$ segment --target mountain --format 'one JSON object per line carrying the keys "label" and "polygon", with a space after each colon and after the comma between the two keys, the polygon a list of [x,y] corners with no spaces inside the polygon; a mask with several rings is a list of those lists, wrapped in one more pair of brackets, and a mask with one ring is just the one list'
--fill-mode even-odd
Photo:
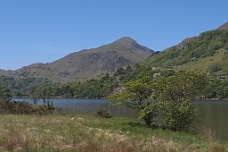
{"label": "mountain", "polygon": [[146,59],[152,55],[154,51],[148,48],[138,44],[137,42],[129,37],[123,37],[115,42],[95,48],[83,50],[76,52],[70,54],[54,62],[46,64],[40,63],[29,65],[15,71],[0,71],[0,75],[19,77],[32,77],[47,78],[53,81],[57,82],[64,82],[77,81],[91,78],[95,77],[100,74],[112,71],[117,68],[128,65],[135,64]]}
{"label": "mountain", "polygon": [[224,24],[219,27],[218,30],[228,30],[228,22]]}
{"label": "mountain", "polygon": [[143,64],[147,66],[167,68],[175,70],[191,70],[189,69],[201,70],[212,74],[216,74],[222,76],[228,76],[228,66],[227,68],[228,62],[228,23],[226,23],[214,30],[204,32],[197,36],[191,38],[187,38],[177,45],[169,48],[154,55],[146,60]]}

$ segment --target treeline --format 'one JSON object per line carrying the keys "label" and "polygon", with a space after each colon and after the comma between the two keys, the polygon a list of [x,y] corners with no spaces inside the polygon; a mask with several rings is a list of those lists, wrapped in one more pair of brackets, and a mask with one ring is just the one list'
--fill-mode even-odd
{"label": "treeline", "polygon": [[[105,98],[112,93],[121,91],[121,84],[131,81],[133,81],[146,76],[152,80],[160,76],[171,76],[177,73],[172,70],[168,70],[152,68],[139,65],[134,66],[129,66],[122,68],[117,69],[112,75],[107,73],[99,78],[93,79],[83,82],[76,82],[61,84],[56,84],[51,86],[53,93],[53,97],[66,98]],[[215,76],[207,76],[207,81],[203,84],[201,97],[205,98],[209,98],[228,99],[228,79],[223,79],[218,78],[215,74]]]}
{"label": "treeline", "polygon": [[[39,99],[62,98],[105,98],[112,93],[121,91],[121,84],[131,81],[137,80],[138,78],[147,76],[152,80],[159,76],[173,76],[176,72],[172,70],[168,69],[160,69],[153,67],[145,66],[137,64],[133,66],[122,67],[118,69],[112,74],[108,73],[98,76],[100,77],[95,78],[82,82],[58,83],[53,83],[46,79],[34,78],[29,78],[29,77],[17,80],[11,77],[0,77],[0,83],[3,88],[5,88],[5,93],[11,96],[15,96],[20,97],[24,96],[29,97],[35,100]],[[228,99],[228,80],[219,78],[215,75],[213,76],[207,76],[207,83],[203,84],[204,86],[202,92],[203,92],[202,97],[207,98],[211,98]]]}
{"label": "treeline", "polygon": [[[113,74],[108,73],[98,76],[100,77],[95,78],[82,82],[60,83],[58,83],[50,85],[41,86],[35,89],[36,90],[32,89],[28,94],[29,95],[37,94],[42,98],[41,92],[52,92],[45,98],[99,98],[105,98],[116,90],[117,90],[121,83],[127,82],[131,80],[136,80],[138,77],[146,75],[150,75],[152,79],[153,75],[153,74],[157,72],[156,70],[152,70],[149,68],[144,67],[137,65],[135,66],[129,66],[122,68],[117,69]],[[31,98],[33,98],[32,95]]]}
{"label": "treeline", "polygon": [[45,103],[46,99],[44,99],[44,105],[36,105],[36,102],[34,102],[34,104],[29,103],[24,101],[20,102],[18,101],[12,100],[12,95],[9,89],[0,85],[0,114],[37,114],[44,115],[52,113],[55,109],[53,106],[53,104],[50,104],[50,100],[49,99],[47,104]]}
{"label": "treeline", "polygon": [[91,79],[84,82],[75,82],[60,84],[55,84],[52,86],[51,87],[53,91],[53,96],[61,98],[103,98],[105,97],[112,92],[113,88],[115,88],[116,87],[118,83],[117,83],[116,79],[109,74],[107,74],[98,79]]}
{"label": "treeline", "polygon": [[4,76],[0,76],[0,86],[1,86],[7,90],[7,92],[10,92],[10,95],[13,96],[17,96],[19,97],[24,96],[28,96],[29,91],[34,88],[38,88],[40,86],[49,86],[53,84],[50,80],[42,78],[27,77],[19,78],[10,77]]}

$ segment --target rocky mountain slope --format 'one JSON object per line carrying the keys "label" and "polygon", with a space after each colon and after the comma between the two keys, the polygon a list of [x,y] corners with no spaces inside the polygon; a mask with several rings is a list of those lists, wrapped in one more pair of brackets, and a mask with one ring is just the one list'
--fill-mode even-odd
{"label": "rocky mountain slope", "polygon": [[224,24],[219,27],[218,30],[228,30],[228,22]]}
{"label": "rocky mountain slope", "polygon": [[48,78],[49,79],[56,82],[64,82],[77,81],[91,78],[95,77],[100,74],[112,71],[117,68],[128,65],[137,63],[146,59],[151,56],[154,52],[150,49],[146,47],[140,45],[134,40],[129,37],[124,37],[110,44],[101,46],[101,47],[83,50],[68,55],[54,62],[46,64],[41,63],[29,65],[15,71],[0,71],[0,75],[4,76],[25,77],[29,76],[30,77]]}

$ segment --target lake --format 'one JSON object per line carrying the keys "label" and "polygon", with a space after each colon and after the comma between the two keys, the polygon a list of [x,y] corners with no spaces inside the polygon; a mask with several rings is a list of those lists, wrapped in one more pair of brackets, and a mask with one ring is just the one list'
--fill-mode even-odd
{"label": "lake", "polygon": [[217,137],[228,140],[228,101],[194,101],[193,103],[197,108],[199,117],[200,125],[198,128],[202,128],[211,129],[211,131],[215,133]]}
{"label": "lake", "polygon": [[[192,104],[198,108],[199,123],[197,124],[198,132],[203,132],[202,128],[209,129],[216,134],[217,137],[228,140],[228,101],[194,101]],[[104,108],[108,110],[113,115],[111,116],[120,117],[137,118],[137,111],[134,110],[130,108],[128,108],[121,106],[113,106],[107,101],[103,99],[51,99],[56,107],[63,108],[62,112],[66,114],[91,114],[97,110],[98,109]],[[18,101],[23,101],[23,100],[27,101],[31,103],[32,101],[29,99],[15,99]],[[40,104],[44,103],[40,99],[39,104]]]}
{"label": "lake", "polygon": [[[108,110],[112,115],[113,116],[118,117],[137,118],[137,111],[136,111],[133,109],[118,105],[119,106],[114,106],[112,105],[107,101],[103,99],[50,99],[52,100],[55,107],[62,108],[62,113],[69,114],[91,114],[97,110],[103,108]],[[13,100],[20,101],[26,101],[30,103],[34,103],[30,100],[32,99],[15,99]],[[43,100],[39,100],[38,104],[43,104]]]}

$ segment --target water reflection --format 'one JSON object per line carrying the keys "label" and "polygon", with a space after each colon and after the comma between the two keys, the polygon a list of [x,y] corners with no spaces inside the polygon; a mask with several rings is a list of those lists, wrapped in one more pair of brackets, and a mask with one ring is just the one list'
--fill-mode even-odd
{"label": "water reflection", "polygon": [[202,122],[198,128],[207,128],[211,129],[211,131],[215,133],[217,137],[228,140],[228,117],[227,119],[228,113],[228,101],[202,101],[194,104],[197,108],[200,122]]}

